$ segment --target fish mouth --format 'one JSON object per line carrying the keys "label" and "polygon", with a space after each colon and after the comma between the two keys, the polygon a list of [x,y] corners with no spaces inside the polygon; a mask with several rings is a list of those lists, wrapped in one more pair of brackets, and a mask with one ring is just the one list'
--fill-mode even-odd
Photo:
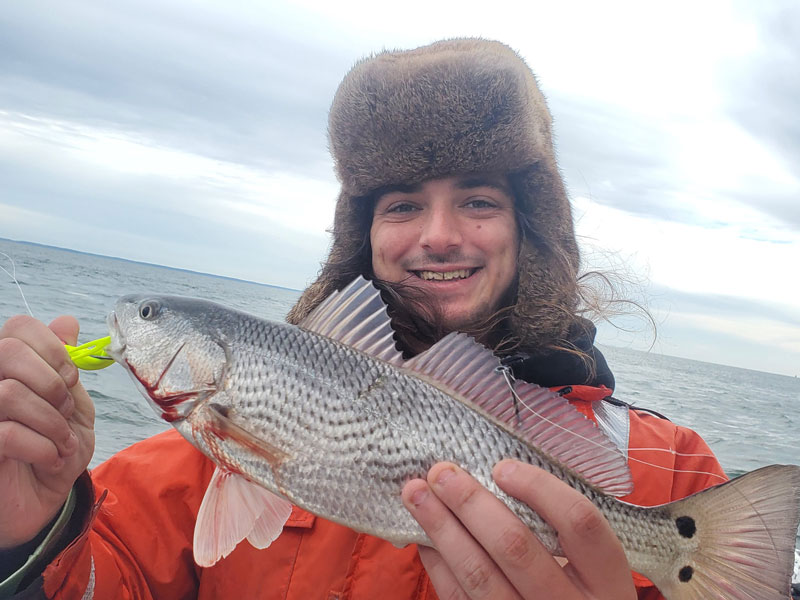
{"label": "fish mouth", "polygon": [[413,270],[409,270],[413,275],[425,281],[455,281],[468,279],[478,271],[481,267],[474,267],[472,268],[462,268],[446,270],[431,270],[427,269]]}
{"label": "fish mouth", "polygon": [[111,340],[109,344],[106,346],[105,351],[109,356],[119,363],[123,363],[123,355],[126,348],[126,344],[125,337],[122,333],[116,314],[113,310],[107,317],[106,322]]}

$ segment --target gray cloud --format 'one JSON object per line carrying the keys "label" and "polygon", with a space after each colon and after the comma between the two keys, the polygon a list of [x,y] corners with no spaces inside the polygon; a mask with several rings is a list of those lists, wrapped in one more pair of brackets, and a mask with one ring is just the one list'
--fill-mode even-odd
{"label": "gray cloud", "polygon": [[[700,218],[686,203],[679,209],[676,196],[694,192],[701,203],[706,195],[752,207],[779,220],[791,229],[800,229],[800,197],[783,183],[771,181],[769,174],[743,181],[741,173],[730,173],[741,182],[738,189],[690,188],[681,180],[682,170],[676,163],[682,151],[673,121],[634,114],[617,107],[600,103],[590,96],[564,95],[555,92],[548,95],[554,116],[560,163],[572,194],[587,195],[597,202],[636,214],[672,221],[716,227],[726,218],[722,214],[718,222]],[[741,3],[739,7],[759,34],[763,48],[760,53],[725,63],[719,76],[727,116],[783,159],[784,166],[800,180],[800,121],[796,117],[800,93],[800,3],[781,0],[764,4]],[[710,165],[719,159],[710,155],[707,159]]]}
{"label": "gray cloud", "polygon": [[[655,331],[649,327],[642,313],[633,311],[611,319],[611,323],[598,322],[598,342],[694,359],[788,375],[797,374],[800,353],[791,350],[797,343],[797,329],[800,325],[800,312],[786,308],[786,304],[772,303],[719,294],[703,294],[687,292],[655,284],[647,288],[647,298],[637,297],[656,319]],[[784,330],[785,336],[774,335],[766,340],[752,339],[753,319],[758,317],[781,324],[776,331]],[[728,324],[723,330],[717,325],[723,320]],[[685,320],[685,315],[694,315],[701,318]],[[706,317],[709,321],[708,326],[703,325]]]}
{"label": "gray cloud", "polygon": [[635,116],[621,109],[598,103],[588,98],[565,96],[555,93],[550,95],[550,106],[554,116],[554,125],[560,165],[573,195],[587,195],[597,202],[636,214],[682,222],[696,222],[696,217],[688,211],[676,211],[673,195],[681,189],[675,178],[676,170],[670,162],[676,151],[672,150],[674,143],[665,124],[658,121]]}
{"label": "gray cloud", "polygon": [[[56,9],[44,0],[7,5],[0,15],[0,108],[143,134],[160,144],[271,171],[290,172],[319,179],[333,178],[325,137],[327,109],[339,80],[360,53],[348,40],[334,41],[313,35],[299,35],[273,7],[259,7],[259,15],[188,1],[160,3],[153,0],[95,3],[84,0],[62,0]],[[586,97],[567,96],[550,94],[562,169],[573,194],[590,195],[595,201],[637,214],[687,223],[698,221],[689,208],[676,208],[675,197],[682,189],[673,161],[678,149],[668,122],[641,117]],[[800,83],[792,74],[800,71],[796,20],[780,14],[759,15],[778,45],[742,75],[738,64],[735,84],[745,89],[731,110],[747,127],[767,137],[800,167],[800,125],[790,119]],[[800,203],[784,194],[765,192],[757,197],[745,191],[730,197],[766,211],[794,225],[800,224]]]}
{"label": "gray cloud", "polygon": [[[758,26],[761,41],[764,47],[761,53],[728,65],[722,76],[723,83],[729,91],[727,109],[730,115],[752,135],[782,156],[787,169],[800,179],[800,121],[797,117],[800,86],[800,4],[791,0],[758,4],[747,3],[742,6],[752,17],[752,22]],[[800,229],[800,198],[795,195],[767,193],[754,198],[741,198],[746,202],[757,203],[759,208]]]}
{"label": "gray cloud", "polygon": [[652,290],[654,306],[669,311],[677,311],[713,315],[717,317],[749,317],[755,315],[762,315],[776,321],[800,327],[800,313],[788,310],[777,303],[773,304],[761,301],[738,297],[716,294],[700,294],[681,291],[653,285]]}
{"label": "gray cloud", "polygon": [[303,289],[317,269],[327,243],[324,233],[313,234],[290,230],[266,218],[225,220],[220,211],[227,197],[224,193],[199,181],[184,181],[150,175],[110,173],[77,168],[71,162],[36,164],[3,156],[0,162],[0,178],[4,188],[0,208],[4,205],[34,212],[31,218],[16,224],[0,219],[0,237],[42,242],[104,255],[116,256]]}
{"label": "gray cloud", "polygon": [[71,120],[98,126],[108,125],[143,133],[158,143],[240,163],[291,171],[315,177],[330,177],[330,164],[326,148],[325,132],[327,107],[340,78],[354,59],[350,52],[315,45],[312,39],[279,30],[280,19],[272,26],[268,15],[258,23],[248,22],[245,15],[235,15],[197,3],[117,2],[110,4],[65,0],[54,10],[52,4],[35,0],[24,3],[12,3],[0,13],[0,108]]}

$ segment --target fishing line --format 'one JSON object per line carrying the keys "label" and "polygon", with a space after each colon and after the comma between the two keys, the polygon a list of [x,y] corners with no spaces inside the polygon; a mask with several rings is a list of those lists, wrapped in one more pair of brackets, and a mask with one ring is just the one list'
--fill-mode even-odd
{"label": "fishing line", "polygon": [[12,280],[14,284],[16,284],[25,306],[30,316],[35,318],[26,299],[23,291],[19,282],[16,277],[16,268],[15,263],[12,257],[5,253],[0,250],[0,255],[1,255],[8,259],[11,265],[12,271],[10,272],[0,264],[0,269],[8,275]]}
{"label": "fishing line", "polygon": [[[495,370],[502,373],[507,384],[512,394],[515,403],[519,402],[523,406],[542,420],[559,429],[569,434],[577,437],[605,451],[609,450],[600,444],[579,434],[550,419],[538,412],[526,403],[516,392],[513,386],[513,376],[509,374],[507,368],[499,367]],[[723,481],[727,481],[726,478],[715,473],[704,471],[677,469],[663,466],[625,455],[620,449],[615,446],[615,450],[624,458],[650,467],[677,473],[699,474],[715,477]],[[681,456],[699,456],[711,458],[716,458],[712,455],[708,454],[683,454],[671,449],[634,448],[629,450],[659,450]]]}
{"label": "fishing line", "polygon": [[687,457],[695,457],[716,458],[715,454],[707,453],[682,453],[670,448],[652,448],[642,447],[640,448],[628,448],[628,451],[645,451],[664,452],[669,453],[676,456]]}

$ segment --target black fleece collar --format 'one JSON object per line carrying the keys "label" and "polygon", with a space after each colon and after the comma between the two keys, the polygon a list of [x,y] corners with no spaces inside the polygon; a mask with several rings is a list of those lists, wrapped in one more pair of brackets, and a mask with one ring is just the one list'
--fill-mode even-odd
{"label": "black fleece collar", "polygon": [[615,384],[615,379],[603,355],[594,345],[596,330],[594,324],[584,318],[580,325],[572,329],[569,341],[579,350],[589,356],[594,363],[595,373],[593,377],[589,367],[581,358],[570,352],[564,351],[556,351],[541,355],[532,355],[520,353],[503,358],[502,363],[511,367],[515,377],[545,387],[577,385],[605,386],[613,391]]}

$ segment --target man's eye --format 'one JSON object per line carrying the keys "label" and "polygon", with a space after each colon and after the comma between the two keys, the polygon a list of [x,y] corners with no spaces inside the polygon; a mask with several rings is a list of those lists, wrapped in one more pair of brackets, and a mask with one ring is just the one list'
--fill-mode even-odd
{"label": "man's eye", "polygon": [[472,208],[495,208],[496,204],[487,199],[481,198],[472,198],[465,203],[465,207]]}
{"label": "man's eye", "polygon": [[387,208],[386,213],[400,213],[411,212],[418,209],[414,205],[407,203],[397,203]]}

